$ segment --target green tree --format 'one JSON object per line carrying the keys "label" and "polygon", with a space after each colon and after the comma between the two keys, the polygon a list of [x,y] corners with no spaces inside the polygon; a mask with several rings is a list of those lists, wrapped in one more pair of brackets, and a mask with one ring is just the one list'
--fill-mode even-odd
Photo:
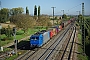
{"label": "green tree", "polygon": [[46,16],[42,15],[41,15],[37,21],[38,22],[36,22],[38,26],[50,26],[51,25],[50,20],[50,18]]}
{"label": "green tree", "polygon": [[78,15],[78,20],[83,20],[84,19],[82,15],[80,15],[82,14]]}
{"label": "green tree", "polygon": [[26,15],[29,15],[29,11],[27,6],[26,9]]}
{"label": "green tree", "polygon": [[63,13],[62,18],[67,19],[67,15],[65,13],[64,15]]}
{"label": "green tree", "polygon": [[6,28],[6,35],[9,39],[12,35],[12,31],[9,25],[8,24],[8,28]]}
{"label": "green tree", "polygon": [[34,11],[34,16],[37,16],[37,6],[35,4]]}
{"label": "green tree", "polygon": [[13,17],[11,22],[12,22],[18,27],[23,29],[25,33],[28,29],[28,28],[32,28],[35,24],[35,20],[33,19],[34,18],[30,16],[25,14],[20,14],[16,15]]}
{"label": "green tree", "polygon": [[55,16],[55,20],[57,20],[57,16]]}
{"label": "green tree", "polygon": [[8,21],[9,15],[9,9],[8,8],[4,8],[0,10],[0,22],[4,23],[4,22]]}
{"label": "green tree", "polygon": [[38,6],[38,18],[40,15],[40,6]]}
{"label": "green tree", "polygon": [[14,8],[10,9],[10,14],[13,15],[22,14],[24,11],[22,7],[17,7],[19,8]]}

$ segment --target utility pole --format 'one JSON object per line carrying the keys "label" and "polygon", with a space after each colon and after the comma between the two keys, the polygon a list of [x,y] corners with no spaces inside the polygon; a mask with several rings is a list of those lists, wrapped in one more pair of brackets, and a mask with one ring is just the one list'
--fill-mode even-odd
{"label": "utility pole", "polygon": [[0,0],[0,6],[2,10],[1,2]]}
{"label": "utility pole", "polygon": [[54,24],[54,8],[57,8],[55,7],[50,7],[53,8],[53,26]]}
{"label": "utility pole", "polygon": [[63,11],[63,16],[64,14],[64,10],[60,10]]}
{"label": "utility pole", "polygon": [[0,23],[0,25],[0,51],[1,49],[1,29],[2,27]]}
{"label": "utility pole", "polygon": [[84,15],[84,3],[82,3],[82,38],[83,48],[83,52],[85,55],[85,26]]}
{"label": "utility pole", "polygon": [[[0,6],[2,10],[1,2],[0,0]],[[1,20],[2,22],[2,17]],[[0,12],[0,14],[1,14],[1,13]]]}
{"label": "utility pole", "polygon": [[[2,27],[0,23],[0,52],[1,50],[1,31]],[[0,6],[2,10],[1,4],[1,2],[0,0]],[[1,17],[1,19],[2,19],[2,18]]]}

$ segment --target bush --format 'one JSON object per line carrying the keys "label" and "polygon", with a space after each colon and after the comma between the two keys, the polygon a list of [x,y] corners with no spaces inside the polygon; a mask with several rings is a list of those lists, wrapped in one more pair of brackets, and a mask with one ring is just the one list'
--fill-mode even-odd
{"label": "bush", "polygon": [[1,34],[5,34],[6,32],[5,28],[2,28],[1,30]]}
{"label": "bush", "polygon": [[67,15],[65,14],[63,14],[62,17],[63,18],[67,19]]}
{"label": "bush", "polygon": [[9,37],[8,40],[13,40],[13,37]]}
{"label": "bush", "polygon": [[12,35],[12,30],[8,24],[8,28],[5,29],[6,34],[5,32],[5,34],[7,37],[11,37]]}

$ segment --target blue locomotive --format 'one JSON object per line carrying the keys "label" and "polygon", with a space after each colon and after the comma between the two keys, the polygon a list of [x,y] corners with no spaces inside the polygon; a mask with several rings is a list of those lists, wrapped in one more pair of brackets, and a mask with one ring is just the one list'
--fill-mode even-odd
{"label": "blue locomotive", "polygon": [[50,38],[50,32],[49,31],[45,31],[41,30],[43,31],[38,32],[30,37],[30,46],[32,47],[36,47],[34,46],[39,47],[40,47],[47,42]]}

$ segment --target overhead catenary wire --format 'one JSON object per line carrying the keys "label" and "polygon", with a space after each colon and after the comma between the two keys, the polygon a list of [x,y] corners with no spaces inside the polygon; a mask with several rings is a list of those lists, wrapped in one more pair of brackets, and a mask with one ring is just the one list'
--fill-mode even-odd
{"label": "overhead catenary wire", "polygon": [[[68,12],[73,9],[83,4],[78,4],[80,5],[77,5],[69,9],[67,9]],[[56,12],[55,14],[62,13],[60,12]],[[65,10],[64,9],[64,11],[65,11]],[[63,13],[64,13],[64,12],[63,11]]]}
{"label": "overhead catenary wire", "polygon": [[79,5],[77,5],[67,10],[69,11],[81,5],[80,3]]}
{"label": "overhead catenary wire", "polygon": [[80,12],[82,11],[75,11],[78,12],[78,15],[82,14]]}

